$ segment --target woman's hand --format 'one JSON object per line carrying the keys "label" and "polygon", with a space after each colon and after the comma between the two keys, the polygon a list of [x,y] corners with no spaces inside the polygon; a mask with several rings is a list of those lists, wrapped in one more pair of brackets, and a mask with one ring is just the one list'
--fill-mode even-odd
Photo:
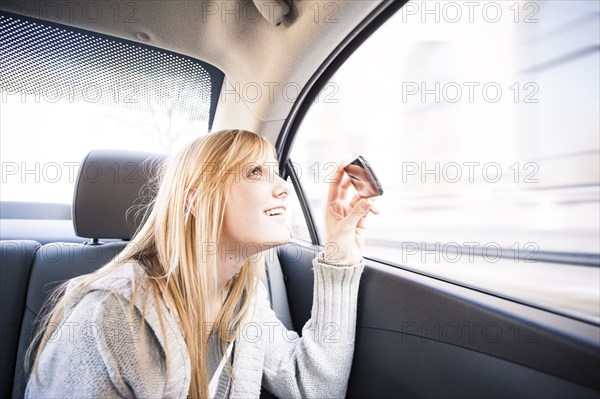
{"label": "woman's hand", "polygon": [[374,209],[372,200],[355,195],[349,203],[347,200],[348,190],[352,184],[349,178],[344,179],[344,168],[347,163],[339,162],[337,171],[330,184],[325,217],[326,237],[324,256],[324,262],[335,264],[356,264],[362,260],[364,241],[364,233],[366,225],[366,219],[369,213],[379,214],[379,210]]}

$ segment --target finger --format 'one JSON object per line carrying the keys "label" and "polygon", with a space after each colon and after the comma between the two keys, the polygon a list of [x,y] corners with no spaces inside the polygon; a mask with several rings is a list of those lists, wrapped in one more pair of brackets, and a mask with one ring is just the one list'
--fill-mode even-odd
{"label": "finger", "polygon": [[361,198],[357,193],[352,199],[349,204],[352,209],[356,204],[357,203],[361,200]]}
{"label": "finger", "polygon": [[380,214],[381,212],[377,207],[373,206],[371,206],[370,211],[370,213],[372,213],[376,215]]}
{"label": "finger", "polygon": [[369,208],[369,211],[361,218],[366,220],[371,213],[370,210]]}
{"label": "finger", "polygon": [[370,211],[368,211],[364,216],[360,218],[359,222],[357,223],[357,227],[366,228],[366,227],[368,224],[368,216],[370,215]]}
{"label": "finger", "polygon": [[335,219],[336,220],[340,220],[344,218],[347,214],[347,210],[340,204],[338,202],[335,202],[331,203],[328,209],[329,209],[329,213],[333,215]]}
{"label": "finger", "polygon": [[350,204],[345,205],[345,214],[349,214],[351,211],[361,198],[358,194],[356,194],[349,203]]}
{"label": "finger", "polygon": [[343,161],[337,162],[337,170],[331,179],[329,189],[328,198],[328,202],[336,201],[339,197],[340,192],[339,191],[341,184],[344,172],[344,168],[346,163]]}
{"label": "finger", "polygon": [[[375,202],[372,197],[371,200],[371,207],[369,211],[369,215],[371,213],[377,215],[381,213],[381,212],[377,206],[376,207]],[[351,201],[350,205],[352,206],[362,198],[363,197],[357,196],[351,200],[355,202],[353,204]]]}
{"label": "finger", "polygon": [[374,197],[373,200],[372,207],[371,205],[370,213],[377,215],[381,213],[379,208],[377,205],[377,197]]}
{"label": "finger", "polygon": [[349,214],[346,218],[351,225],[356,226],[360,219],[366,215],[369,211],[372,204],[371,200],[367,198],[362,198],[364,199],[359,200],[356,204],[352,209]]}
{"label": "finger", "polygon": [[367,221],[366,217],[362,217],[357,224],[357,228],[364,229],[366,229],[367,225]]}
{"label": "finger", "polygon": [[345,201],[347,197],[349,191],[349,187],[352,186],[352,183],[350,178],[347,178],[341,183],[340,188],[340,199],[344,200]]}
{"label": "finger", "polygon": [[354,233],[356,238],[357,244],[361,245],[363,241],[365,236],[365,229],[364,229],[357,227]]}

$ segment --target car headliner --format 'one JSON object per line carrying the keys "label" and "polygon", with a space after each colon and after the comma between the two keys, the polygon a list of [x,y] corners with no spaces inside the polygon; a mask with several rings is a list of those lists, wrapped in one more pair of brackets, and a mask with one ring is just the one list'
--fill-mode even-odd
{"label": "car headliner", "polygon": [[[94,7],[101,3],[90,1],[77,2],[73,12],[42,12],[52,3],[60,6],[60,2],[52,1],[2,2],[0,9],[11,12],[123,38],[179,53],[208,62],[222,70],[225,75],[221,97],[217,106],[213,130],[224,128],[245,128],[261,133],[274,142],[292,107],[298,88],[304,87],[314,73],[347,35],[382,2],[372,0],[348,1],[294,0],[298,18],[293,22],[285,21],[277,26],[249,11],[254,5],[252,0],[179,1],[151,0],[135,2],[121,2],[122,7],[135,4],[133,19],[129,20],[106,11],[94,19],[86,18],[84,13],[77,11],[86,9],[87,3]],[[73,2],[64,1],[65,11]],[[290,90],[283,94],[284,86]]]}

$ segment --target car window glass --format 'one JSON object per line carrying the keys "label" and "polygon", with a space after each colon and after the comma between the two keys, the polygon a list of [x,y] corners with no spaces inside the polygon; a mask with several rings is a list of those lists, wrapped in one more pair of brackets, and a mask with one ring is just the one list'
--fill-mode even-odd
{"label": "car window glass", "polygon": [[328,181],[340,159],[351,160],[360,154],[370,162],[383,186],[384,195],[375,201],[383,214],[369,217],[365,254],[384,261],[580,317],[598,322],[600,232],[599,97],[599,3],[586,1],[510,2],[409,2],[365,42],[332,77],[315,100],[299,128],[291,157],[304,189],[322,239],[324,234],[322,221]]}
{"label": "car window glass", "polygon": [[68,203],[72,201],[73,186],[81,160],[91,149],[129,149],[170,154],[190,140],[207,131],[210,116],[212,87],[215,83],[215,68],[197,60],[149,47],[112,38],[2,13],[0,17],[2,64],[0,70],[1,110],[0,127],[1,133],[2,201],[23,201]]}

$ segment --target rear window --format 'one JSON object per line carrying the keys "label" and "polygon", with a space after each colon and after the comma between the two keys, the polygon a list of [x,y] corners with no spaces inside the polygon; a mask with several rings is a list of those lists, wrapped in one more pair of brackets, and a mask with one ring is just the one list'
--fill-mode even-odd
{"label": "rear window", "polygon": [[0,44],[1,146],[1,201],[34,201],[61,203],[71,203],[73,186],[81,159],[92,149],[129,149],[170,154],[185,143],[210,129],[223,76],[221,71],[202,61],[137,43],[6,13],[0,13]]}

